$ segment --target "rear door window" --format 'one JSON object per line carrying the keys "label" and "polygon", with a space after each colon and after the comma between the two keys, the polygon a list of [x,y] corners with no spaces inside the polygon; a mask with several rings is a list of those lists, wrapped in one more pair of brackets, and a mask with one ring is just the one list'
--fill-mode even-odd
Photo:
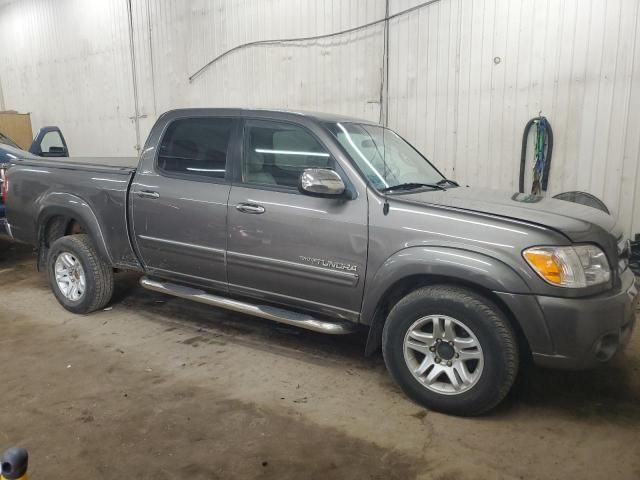
{"label": "rear door window", "polygon": [[229,118],[188,118],[174,120],[168,127],[160,144],[156,168],[165,173],[183,176],[217,178],[224,179],[226,174],[227,155],[232,129],[233,120]]}

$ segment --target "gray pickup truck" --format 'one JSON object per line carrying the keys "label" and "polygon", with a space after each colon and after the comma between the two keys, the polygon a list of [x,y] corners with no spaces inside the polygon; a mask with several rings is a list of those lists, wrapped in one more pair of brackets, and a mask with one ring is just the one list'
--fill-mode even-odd
{"label": "gray pickup truck", "polygon": [[367,355],[381,348],[390,373],[407,395],[426,407],[460,415],[476,415],[490,410],[505,397],[525,359],[550,368],[585,369],[609,360],[626,344],[633,330],[638,293],[635,278],[628,267],[629,245],[612,217],[586,206],[529,195],[463,187],[446,178],[414,148],[395,133],[370,122],[332,115],[233,109],[184,109],[164,113],[154,126],[138,161],[80,163],[70,160],[16,159],[7,170],[6,200],[9,229],[14,239],[37,246],[39,269],[46,271],[55,297],[69,311],[84,314],[105,307],[112,297],[114,268],[142,272],[141,284],[148,289],[328,334],[342,334],[368,328]]}

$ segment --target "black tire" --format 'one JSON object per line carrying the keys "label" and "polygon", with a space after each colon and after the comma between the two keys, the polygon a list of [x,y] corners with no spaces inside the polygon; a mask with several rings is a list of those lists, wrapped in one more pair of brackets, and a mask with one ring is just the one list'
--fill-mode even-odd
{"label": "black tire", "polygon": [[[50,246],[47,259],[47,270],[50,286],[59,303],[66,309],[74,313],[86,314],[105,307],[111,299],[113,292],[113,270],[111,266],[102,260],[94,248],[88,235],[83,234],[61,237]],[[85,274],[86,284],[83,294],[78,300],[72,301],[63,294],[56,281],[55,264],[59,255],[65,252],[72,254],[79,262]]]}
{"label": "black tire", "polygon": [[[502,401],[512,387],[518,371],[519,355],[516,336],[504,313],[488,299],[466,288],[447,285],[435,285],[420,288],[407,295],[394,306],[389,314],[383,330],[383,356],[390,374],[406,394],[415,401],[429,409],[462,416],[473,416],[482,414],[492,409]],[[482,349],[483,355],[483,367],[475,384],[462,393],[449,395],[431,390],[415,377],[405,360],[404,349],[405,336],[412,325],[420,319],[430,315],[442,315],[456,319],[475,335]]]}

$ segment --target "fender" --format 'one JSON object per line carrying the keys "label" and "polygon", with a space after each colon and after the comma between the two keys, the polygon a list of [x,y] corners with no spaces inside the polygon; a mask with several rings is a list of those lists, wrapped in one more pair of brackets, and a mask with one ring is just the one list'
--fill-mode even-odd
{"label": "fender", "polygon": [[[366,353],[369,354],[379,348],[383,324],[386,319],[377,314],[378,308],[390,290],[401,281],[409,277],[418,275],[425,276],[433,275],[476,285],[484,289],[496,292],[504,292],[529,295],[530,290],[524,280],[508,265],[493,257],[467,250],[448,247],[431,247],[415,246],[400,250],[386,260],[367,284],[361,315],[361,323],[371,326],[367,342]],[[518,315],[516,318],[529,343],[539,344],[541,336],[548,337],[548,329],[541,315],[530,315],[524,319]]]}
{"label": "fender", "polygon": [[73,194],[61,192],[51,192],[42,199],[36,217],[36,223],[34,231],[37,231],[38,246],[40,244],[44,233],[44,229],[49,219],[59,215],[73,218],[80,222],[83,227],[92,240],[95,247],[99,255],[110,264],[113,265],[113,259],[105,240],[104,236],[97,218],[90,205],[80,197]]}

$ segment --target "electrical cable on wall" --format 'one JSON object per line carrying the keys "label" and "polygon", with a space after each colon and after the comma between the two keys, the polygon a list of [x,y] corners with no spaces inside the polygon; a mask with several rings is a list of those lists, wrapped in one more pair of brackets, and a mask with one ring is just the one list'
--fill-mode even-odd
{"label": "electrical cable on wall", "polygon": [[442,0],[429,0],[391,15],[387,12],[384,18],[365,24],[340,31],[321,35],[303,37],[263,40],[249,42],[239,45],[228,50],[217,56],[203,66],[189,77],[190,83],[199,76],[212,65],[230,54],[245,48],[261,45],[275,45],[319,40],[334,37],[366,29],[410,13],[433,4],[440,2]]}
{"label": "electrical cable on wall", "polygon": [[539,116],[531,119],[526,125],[523,134],[521,154],[519,182],[519,192],[524,193],[524,188],[526,164],[526,158],[528,138],[531,129],[535,124],[534,143],[534,157],[535,161],[533,171],[533,179],[531,193],[536,195],[540,195],[547,190],[553,149],[553,132],[550,124],[546,118],[540,114]]}

